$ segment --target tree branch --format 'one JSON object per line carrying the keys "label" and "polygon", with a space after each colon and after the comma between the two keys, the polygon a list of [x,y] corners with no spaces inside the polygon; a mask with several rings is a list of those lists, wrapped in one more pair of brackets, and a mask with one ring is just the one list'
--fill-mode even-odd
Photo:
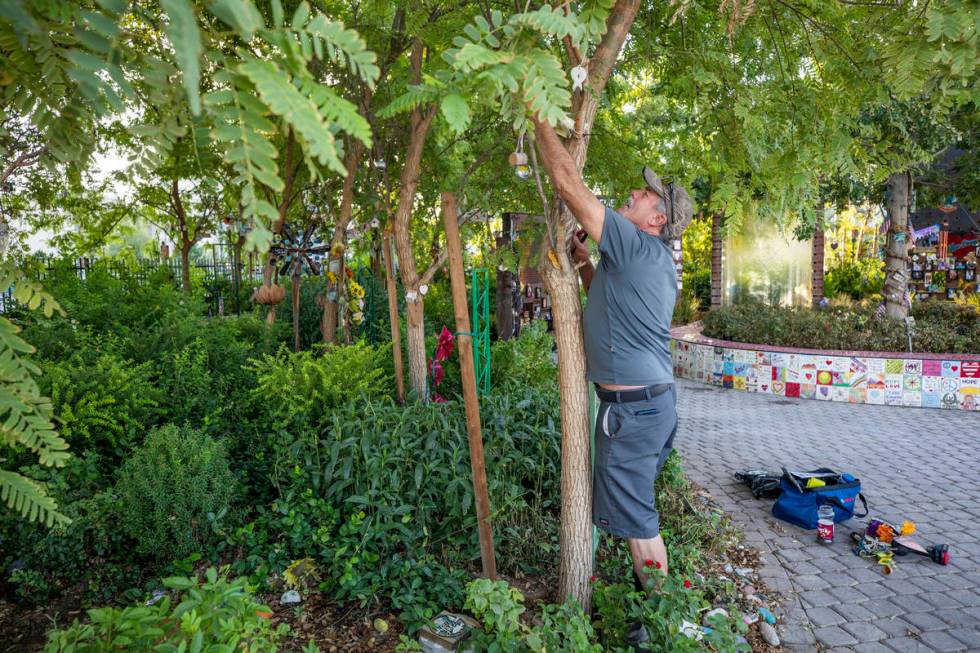
{"label": "tree branch", "polygon": [[30,166],[36,163],[47,150],[46,145],[32,152],[25,152],[7,166],[0,175],[0,184],[3,184],[9,176],[18,169]]}

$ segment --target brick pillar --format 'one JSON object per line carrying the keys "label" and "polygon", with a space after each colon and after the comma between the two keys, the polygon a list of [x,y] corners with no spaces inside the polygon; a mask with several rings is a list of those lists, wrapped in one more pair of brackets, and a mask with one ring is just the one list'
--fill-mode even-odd
{"label": "brick pillar", "polygon": [[723,216],[722,212],[715,212],[712,217],[712,230],[711,234],[712,238],[711,253],[711,308],[715,308],[721,306],[722,302],[722,290],[723,278],[722,274],[723,242],[722,234]]}
{"label": "brick pillar", "polygon": [[812,305],[815,309],[824,297],[824,260],[825,238],[824,230],[822,225],[818,225],[812,239],[812,272],[811,283]]}

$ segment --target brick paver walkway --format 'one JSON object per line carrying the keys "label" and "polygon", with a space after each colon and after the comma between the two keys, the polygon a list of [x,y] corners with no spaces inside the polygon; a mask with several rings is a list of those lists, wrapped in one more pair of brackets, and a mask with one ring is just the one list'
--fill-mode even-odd
{"label": "brick paver walkway", "polygon": [[[785,647],[802,651],[854,651],[858,653],[924,651],[980,651],[980,415],[968,412],[820,402],[729,390],[678,379],[680,427],[676,443],[690,477],[708,489],[745,532],[747,542],[761,549],[764,565],[759,571],[768,584],[788,596],[779,630]],[[863,518],[838,526],[833,546],[817,544],[814,533],[774,519],[770,513],[772,500],[754,500],[749,490],[733,479],[733,472],[757,468],[777,470],[782,466],[803,470],[824,466],[851,472],[862,479],[863,491],[871,506],[871,515],[891,521],[914,520],[923,541],[950,543],[951,563],[946,568],[916,555],[899,558],[894,572],[886,578],[874,563],[851,554],[848,534],[865,526]]]}

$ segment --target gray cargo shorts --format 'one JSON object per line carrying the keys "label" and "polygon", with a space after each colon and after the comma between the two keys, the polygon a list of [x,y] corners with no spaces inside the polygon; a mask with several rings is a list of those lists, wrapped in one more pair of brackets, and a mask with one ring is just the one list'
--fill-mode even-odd
{"label": "gray cargo shorts", "polygon": [[659,535],[659,516],[655,504],[654,482],[659,475],[672,448],[678,421],[676,411],[676,386],[671,384],[669,389],[655,397],[632,402],[620,403],[601,401],[595,427],[595,452],[592,512],[594,525],[611,534],[622,538],[651,539]]}

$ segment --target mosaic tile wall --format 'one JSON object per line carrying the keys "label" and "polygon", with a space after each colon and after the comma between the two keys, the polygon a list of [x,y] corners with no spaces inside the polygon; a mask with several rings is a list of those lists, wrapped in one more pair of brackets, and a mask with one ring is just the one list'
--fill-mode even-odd
{"label": "mosaic tile wall", "polygon": [[780,396],[842,402],[980,411],[980,361],[907,359],[899,358],[851,357],[758,351],[709,345],[674,339],[672,343],[675,376],[742,391],[767,393]]}

